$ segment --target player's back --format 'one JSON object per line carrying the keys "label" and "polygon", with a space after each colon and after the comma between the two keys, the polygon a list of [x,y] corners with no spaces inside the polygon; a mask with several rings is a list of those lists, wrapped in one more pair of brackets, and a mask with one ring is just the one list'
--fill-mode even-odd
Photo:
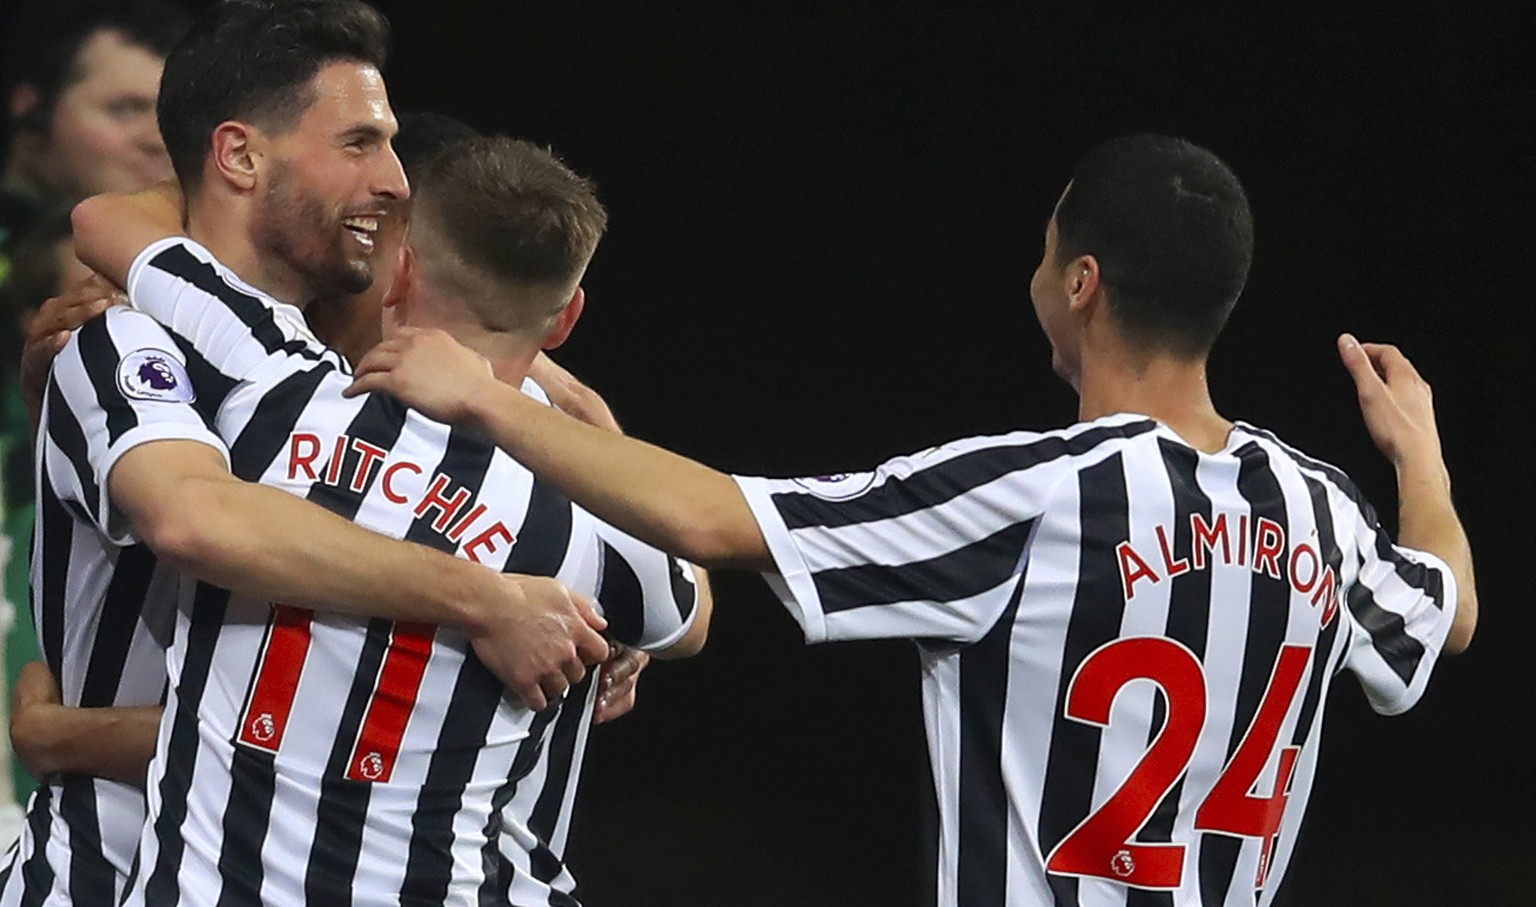
{"label": "player's back", "polygon": [[[189,584],[178,617],[166,731],[151,774],[151,820],[145,831],[134,903],[240,903],[473,904],[494,896],[506,873],[498,849],[503,809],[539,759],[556,708],[536,714],[519,705],[471,652],[464,634],[452,629],[323,614],[234,596],[208,585]],[[678,562],[598,522],[474,433],[432,422],[380,394],[347,400],[345,364],[308,336],[301,318],[239,283],[183,240],[145,253],[129,286],[134,298],[171,299],[172,322],[224,391],[209,403],[237,476],[301,495],[362,526],[470,559],[502,572],[554,576],[597,601],[620,642],[660,648],[684,634],[694,612],[694,585]]]}
{"label": "player's back", "polygon": [[[987,903],[1012,903],[1220,905],[1269,903],[1293,847],[1315,770],[1324,702],[1331,679],[1344,667],[1359,675],[1379,710],[1400,711],[1418,697],[1446,626],[1439,575],[1391,548],[1345,476],[1289,449],[1267,433],[1240,423],[1219,453],[1197,452],[1160,423],[1114,417],[1124,438],[1097,446],[1056,477],[1030,530],[1020,585],[1001,618],[976,645],[953,656],[964,756],[957,774],[959,904],[976,903],[989,883],[997,886]],[[988,788],[1007,790],[1005,800],[981,797]]]}
{"label": "player's back", "polygon": [[871,473],[811,480],[737,479],[774,555],[776,588],[812,641],[884,637],[917,638],[922,652],[924,712],[939,812],[933,855],[938,905],[1229,905],[1269,903],[1291,851],[1312,779],[1327,687],[1338,670],[1353,670],[1379,712],[1401,712],[1420,695],[1453,617],[1455,594],[1448,570],[1433,556],[1394,548],[1346,476],[1287,448],[1266,432],[1239,423],[1221,452],[1199,452],[1152,418],[1124,413],[1054,431],[966,439],[891,461]]}

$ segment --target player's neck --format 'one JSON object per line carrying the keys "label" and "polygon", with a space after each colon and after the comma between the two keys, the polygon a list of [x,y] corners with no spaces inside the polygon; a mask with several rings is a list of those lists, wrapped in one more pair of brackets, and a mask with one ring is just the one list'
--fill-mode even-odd
{"label": "player's neck", "polygon": [[209,193],[200,193],[197,198],[188,200],[187,231],[191,238],[209,250],[215,258],[243,281],[277,300],[303,308],[310,302],[302,278],[273,259],[259,255],[250,235],[250,224],[243,214],[243,199],[209,197]]}
{"label": "player's neck", "polygon": [[1099,355],[1085,355],[1078,385],[1080,400],[1079,419],[1088,421],[1117,413],[1136,413],[1151,417],[1166,425],[1193,447],[1210,453],[1225,447],[1232,423],[1217,412],[1210,395],[1204,359],[1188,360],[1173,357],[1139,354],[1122,349]]}

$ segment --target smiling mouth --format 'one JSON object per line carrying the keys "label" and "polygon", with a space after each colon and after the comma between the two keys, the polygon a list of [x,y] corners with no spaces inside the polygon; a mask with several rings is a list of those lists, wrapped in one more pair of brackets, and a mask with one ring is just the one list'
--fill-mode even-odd
{"label": "smiling mouth", "polygon": [[346,218],[342,221],[342,225],[365,250],[371,252],[375,244],[375,235],[379,228],[380,217],[371,215],[369,216],[355,216]]}

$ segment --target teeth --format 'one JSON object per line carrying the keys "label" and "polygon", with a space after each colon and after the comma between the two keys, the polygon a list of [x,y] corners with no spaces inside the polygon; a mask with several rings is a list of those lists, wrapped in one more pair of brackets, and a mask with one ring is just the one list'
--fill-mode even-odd
{"label": "teeth", "polygon": [[370,233],[378,231],[378,219],[375,217],[350,217],[343,220],[343,224],[348,227]]}

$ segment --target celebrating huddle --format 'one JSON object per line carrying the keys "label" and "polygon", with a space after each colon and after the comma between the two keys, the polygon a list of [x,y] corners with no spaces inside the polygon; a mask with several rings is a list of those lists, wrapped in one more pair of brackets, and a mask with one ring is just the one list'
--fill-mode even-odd
{"label": "celebrating huddle", "polygon": [[73,211],[75,255],[128,297],[79,327],[54,360],[41,405],[32,603],[46,665],[81,721],[103,729],[33,796],[25,829],[0,872],[0,905],[576,904],[575,881],[563,860],[570,808],[599,688],[591,671],[617,644],[675,658],[703,647],[714,602],[702,567],[760,570],[811,641],[907,637],[923,653],[923,707],[940,816],[930,844],[940,906],[1135,903],[1136,892],[1171,892],[1177,904],[1271,903],[1307,807],[1330,684],[1344,670],[1356,675],[1377,711],[1396,715],[1419,699],[1440,653],[1465,649],[1477,618],[1470,548],[1453,508],[1427,385],[1396,349],[1339,338],[1367,426],[1400,477],[1399,544],[1344,473],[1214,409],[1204,382],[1206,358],[1248,277],[1253,231],[1242,185],[1214,154],[1178,139],[1143,135],[1104,143],[1082,158],[1049,218],[1030,294],[1060,374],[1080,395],[1079,422],[1064,429],[961,439],[850,477],[778,479],[727,475],[618,433],[601,406],[541,354],[568,337],[586,305],[581,282],[607,223],[591,183],[528,142],[448,131],[408,156],[381,77],[388,26],[361,0],[223,0],[168,55],[156,107],[178,186],[89,198]]}

